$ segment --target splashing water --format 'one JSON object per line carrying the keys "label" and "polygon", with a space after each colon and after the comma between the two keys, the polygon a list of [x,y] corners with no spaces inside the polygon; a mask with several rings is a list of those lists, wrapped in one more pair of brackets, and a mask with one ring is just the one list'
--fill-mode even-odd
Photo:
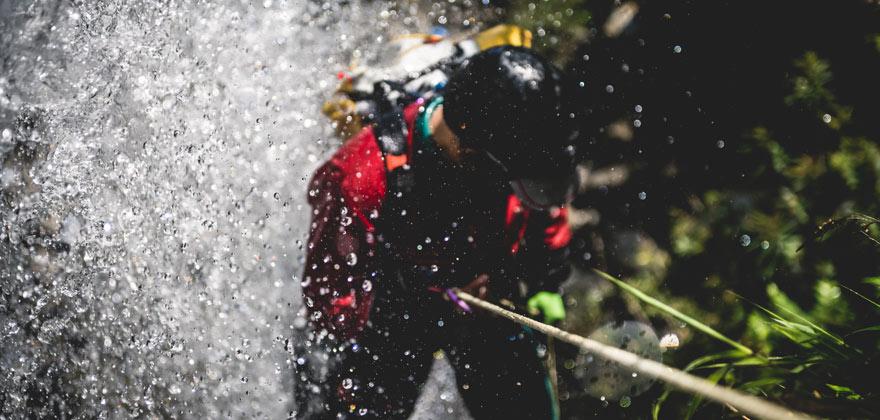
{"label": "splashing water", "polygon": [[304,321],[298,316],[302,245],[307,235],[309,211],[304,188],[312,169],[339,143],[319,114],[320,101],[333,89],[335,71],[391,24],[381,3],[339,5],[305,1],[237,1],[207,5],[195,0],[81,2],[0,0],[0,289],[0,415],[63,417],[181,416],[192,417],[284,417],[292,411],[292,342]]}

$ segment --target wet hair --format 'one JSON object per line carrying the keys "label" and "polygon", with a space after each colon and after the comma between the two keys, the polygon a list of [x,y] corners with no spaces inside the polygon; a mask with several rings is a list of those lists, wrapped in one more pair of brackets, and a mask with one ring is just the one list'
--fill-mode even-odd
{"label": "wet hair", "polygon": [[573,152],[573,145],[577,132],[573,114],[572,87],[563,73],[544,58],[528,49],[505,46],[488,49],[470,58],[451,76],[444,93],[444,120],[461,140],[463,147],[489,152],[515,173],[525,175],[564,171],[570,169]]}

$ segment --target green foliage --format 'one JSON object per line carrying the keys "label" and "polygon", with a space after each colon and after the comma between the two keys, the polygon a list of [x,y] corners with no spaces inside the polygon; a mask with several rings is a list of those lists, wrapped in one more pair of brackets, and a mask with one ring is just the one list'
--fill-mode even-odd
{"label": "green foliage", "polygon": [[[877,388],[852,374],[880,350],[880,322],[877,313],[858,312],[854,306],[880,308],[866,294],[865,284],[880,285],[876,277],[857,283],[857,276],[876,274],[878,251],[877,219],[855,211],[878,213],[877,196],[880,191],[880,150],[876,142],[854,133],[850,126],[853,108],[840,104],[828,84],[833,80],[831,66],[814,52],[808,52],[794,62],[795,75],[784,103],[796,112],[816,119],[817,129],[824,130],[824,143],[805,148],[785,134],[786,127],[757,126],[739,150],[741,160],[765,162],[749,175],[755,183],[748,200],[737,200],[737,190],[714,190],[704,193],[701,207],[672,210],[671,236],[673,249],[680,258],[702,253],[731,253],[708,239],[714,235],[748,235],[752,242],[743,246],[752,253],[740,257],[739,265],[718,273],[728,278],[727,287],[749,293],[752,309],[746,319],[741,341],[756,349],[760,356],[743,365],[746,356],[726,354],[712,359],[710,366],[698,363],[695,369],[712,369],[708,375],[724,384],[777,399],[805,399],[824,412],[868,413],[861,402],[878,399]],[[686,418],[698,411],[701,402],[693,399],[681,409]],[[759,279],[750,287],[734,278],[750,278],[758,273]],[[663,396],[655,408],[655,418],[663,401]]]}
{"label": "green foliage", "polygon": [[785,103],[791,106],[796,106],[812,112],[821,120],[827,122],[833,129],[839,129],[851,119],[852,109],[841,105],[837,103],[832,93],[827,86],[832,80],[830,65],[825,61],[819,58],[815,52],[806,52],[802,58],[795,61],[795,68],[801,73],[793,78],[792,93],[785,97]]}
{"label": "green foliage", "polygon": [[[869,407],[849,403],[877,397],[869,387],[848,386],[826,382],[829,377],[837,381],[845,381],[853,368],[860,366],[867,355],[876,355],[880,336],[880,324],[853,331],[846,336],[863,333],[874,334],[874,340],[848,342],[846,338],[834,334],[819,322],[837,323],[850,315],[846,309],[829,310],[828,303],[839,298],[841,290],[834,280],[817,281],[816,293],[818,297],[817,303],[808,313],[774,284],[768,284],[771,308],[749,302],[756,310],[749,316],[750,334],[765,346],[759,354],[741,351],[745,347],[695,319],[676,310],[628,284],[601,271],[596,271],[599,275],[649,305],[685,322],[710,336],[735,347],[735,349],[701,356],[690,363],[683,369],[688,372],[709,371],[707,379],[712,382],[734,387],[750,393],[781,399],[794,390],[808,391],[825,406],[845,407],[852,413],[869,414]],[[701,397],[691,396],[685,408],[684,418],[692,418],[704,403]],[[661,410],[673,390],[667,388],[655,402],[652,412],[654,419],[661,418]],[[773,355],[777,347],[783,349],[785,355]]]}
{"label": "green foliage", "polygon": [[[574,205],[600,213],[599,226],[579,231],[581,264],[624,276],[626,281],[600,274],[608,288],[569,300],[583,303],[570,313],[570,325],[584,333],[599,322],[627,312],[683,339],[681,348],[666,353],[663,361],[719,382],[827,417],[870,417],[871,407],[880,407],[880,388],[869,371],[880,369],[880,225],[880,147],[873,109],[876,66],[880,59],[880,38],[875,25],[855,12],[877,12],[876,8],[830,4],[735,2],[723,5],[700,2],[640,2],[631,24],[614,37],[604,37],[603,24],[623,2],[601,3],[582,0],[510,0],[502,16],[535,32],[535,48],[570,66],[589,91],[589,124],[597,125],[595,146],[584,157],[591,174],[613,166],[624,168],[627,179],[583,191]],[[653,410],[654,418],[719,418],[732,415],[729,409],[665,390],[659,391]],[[815,35],[815,27],[831,26],[831,15],[839,16],[835,33]],[[637,230],[639,246],[632,246],[619,238]]]}
{"label": "green foliage", "polygon": [[[814,124],[818,140],[793,137],[789,127],[766,120],[746,133],[737,148],[737,160],[756,163],[742,173],[743,183],[719,184],[694,193],[684,205],[665,210],[669,218],[668,245],[673,258],[662,272],[637,270],[627,282],[600,272],[600,276],[653,309],[647,313],[683,322],[712,341],[691,337],[705,351],[673,353],[668,361],[721,384],[789,403],[808,400],[808,409],[818,414],[868,416],[880,397],[880,390],[865,369],[874,368],[880,349],[880,221],[869,214],[880,214],[880,148],[875,140],[860,134],[852,119],[853,108],[839,103],[832,88],[832,66],[815,52],[807,52],[793,62],[788,94],[780,101],[805,124]],[[678,396],[666,389],[655,402],[653,418],[701,418],[714,416],[725,409],[690,396]],[[667,285],[684,284],[684,278],[691,279],[687,287],[671,292]],[[721,295],[727,298],[709,300],[704,297]],[[647,282],[645,276],[660,276]]]}
{"label": "green foliage", "polygon": [[675,222],[672,227],[673,250],[677,255],[686,257],[700,254],[704,249],[706,241],[711,237],[711,231],[707,225],[699,222],[696,218],[689,215],[683,212],[679,209],[673,209],[672,213],[672,217]]}
{"label": "green foliage", "polygon": [[507,21],[529,29],[533,34],[533,47],[560,64],[569,58],[578,44],[584,41],[588,37],[587,25],[590,20],[590,14],[585,6],[585,0],[514,0],[506,10]]}

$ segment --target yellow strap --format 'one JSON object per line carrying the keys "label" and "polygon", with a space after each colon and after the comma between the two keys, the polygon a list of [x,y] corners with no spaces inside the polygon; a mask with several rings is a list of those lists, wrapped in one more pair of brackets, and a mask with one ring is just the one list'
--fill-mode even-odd
{"label": "yellow strap", "polygon": [[[336,90],[336,95],[325,103],[322,109],[323,113],[336,123],[336,133],[343,138],[347,138],[359,131],[363,125],[360,117],[356,111],[356,103],[347,96],[353,89],[353,82],[351,78],[345,76],[340,82]],[[532,32],[519,26],[502,24],[492,27],[473,36],[473,40],[481,51],[494,47],[507,45],[528,48],[532,48]],[[394,38],[398,40],[411,39],[421,39],[425,42],[436,42],[442,39],[435,35],[417,33],[400,35]],[[420,46],[416,44],[398,54],[398,60],[409,51]],[[399,161],[394,160],[393,165],[400,165]],[[452,36],[450,40],[455,41],[458,37]],[[466,34],[458,34],[463,38]]]}
{"label": "yellow strap", "polygon": [[506,45],[520,47],[531,48],[532,34],[530,31],[515,25],[498,25],[477,34],[474,38],[481,50],[485,50],[493,47]]}

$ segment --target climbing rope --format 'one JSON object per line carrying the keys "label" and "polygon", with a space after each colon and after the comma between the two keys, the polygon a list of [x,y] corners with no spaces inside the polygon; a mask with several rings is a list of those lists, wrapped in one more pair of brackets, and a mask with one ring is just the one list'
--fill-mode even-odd
{"label": "climbing rope", "polygon": [[699,395],[734,408],[742,413],[759,418],[773,420],[797,420],[814,419],[812,417],[757,397],[729,388],[718,385],[707,380],[651,360],[645,359],[627,351],[600,343],[594,340],[570,333],[511,311],[461,291],[456,291],[457,296],[463,301],[493,313],[557,339],[572,344],[590,352],[599,357],[615,362],[640,374],[660,380],[683,391]]}

